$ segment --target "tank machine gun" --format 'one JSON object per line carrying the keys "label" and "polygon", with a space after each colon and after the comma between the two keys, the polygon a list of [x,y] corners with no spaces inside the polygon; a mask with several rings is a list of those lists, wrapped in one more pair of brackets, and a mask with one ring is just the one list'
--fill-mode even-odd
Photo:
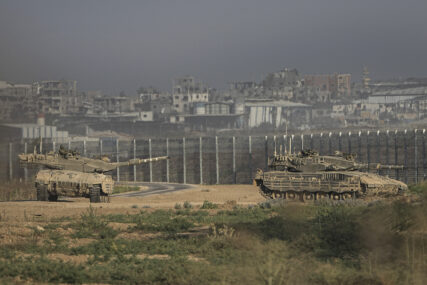
{"label": "tank machine gun", "polygon": [[261,193],[264,197],[272,199],[307,200],[313,200],[328,199],[339,200],[369,196],[391,196],[396,195],[407,189],[406,184],[390,178],[376,174],[362,171],[368,170],[393,169],[403,169],[403,166],[395,165],[383,165],[375,163],[366,164],[357,162],[354,154],[347,154],[336,151],[334,155],[324,156],[310,150],[306,150],[296,154],[292,154],[286,153],[273,156],[268,162],[269,170],[265,172],[261,170],[258,171],[253,182],[259,187]]}
{"label": "tank machine gun", "polygon": [[156,157],[148,159],[133,159],[123,162],[110,162],[108,158],[95,159],[81,156],[78,152],[65,149],[61,146],[57,152],[50,152],[45,154],[37,153],[35,149],[33,154],[18,154],[21,165],[30,166],[40,166],[48,169],[38,171],[36,176],[37,200],[46,201],[56,201],[59,195],[76,197],[81,196],[90,198],[91,202],[100,202],[100,196],[107,196],[112,194],[114,182],[110,175],[104,175],[122,166],[129,166],[169,159],[167,156]]}

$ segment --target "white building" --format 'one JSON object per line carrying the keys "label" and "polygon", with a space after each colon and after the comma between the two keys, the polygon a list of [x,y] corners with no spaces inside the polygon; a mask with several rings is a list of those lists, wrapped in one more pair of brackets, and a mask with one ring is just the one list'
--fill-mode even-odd
{"label": "white building", "polygon": [[208,89],[201,83],[195,81],[193,77],[182,77],[174,80],[173,91],[173,107],[176,112],[181,113],[189,113],[192,109],[194,107],[194,103],[209,102],[209,96]]}
{"label": "white building", "polygon": [[306,124],[309,123],[311,116],[311,106],[305,104],[281,100],[279,101],[255,101],[245,102],[246,112],[248,115],[248,128],[258,127],[264,124],[270,124],[277,128],[287,123],[292,123],[296,125]]}

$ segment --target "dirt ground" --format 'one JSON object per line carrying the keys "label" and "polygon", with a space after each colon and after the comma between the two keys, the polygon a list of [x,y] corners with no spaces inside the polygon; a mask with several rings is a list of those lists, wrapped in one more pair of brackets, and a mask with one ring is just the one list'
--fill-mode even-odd
{"label": "dirt ground", "polygon": [[112,197],[109,203],[90,204],[89,199],[81,198],[60,198],[60,201],[56,202],[23,201],[15,202],[0,202],[0,221],[15,222],[41,222],[50,220],[51,218],[69,216],[78,216],[87,211],[89,205],[96,209],[99,214],[137,213],[142,209],[164,209],[173,208],[177,202],[182,205],[186,200],[194,206],[201,206],[205,200],[213,203],[220,204],[230,204],[245,205],[256,204],[265,200],[259,193],[256,186],[248,185],[195,185],[193,188],[175,192],[163,194],[157,194],[144,197]]}

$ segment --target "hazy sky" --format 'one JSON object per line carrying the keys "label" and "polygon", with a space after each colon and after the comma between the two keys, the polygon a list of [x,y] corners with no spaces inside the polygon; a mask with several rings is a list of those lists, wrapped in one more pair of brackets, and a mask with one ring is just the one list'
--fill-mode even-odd
{"label": "hazy sky", "polygon": [[421,0],[283,0],[279,1],[227,0],[150,1],[62,0],[0,0],[0,79],[18,83],[26,83],[47,79],[77,79],[79,90],[102,90],[108,93],[118,93],[121,89],[133,94],[139,86],[154,85],[166,91],[171,90],[172,79],[177,76],[190,74],[216,88],[224,88],[229,81],[252,80],[258,81],[269,72],[279,70],[285,67],[296,68],[302,73],[330,73],[335,72],[352,73],[355,79],[359,79],[363,64],[367,65],[373,78],[382,78],[416,76],[427,76],[427,0]]}

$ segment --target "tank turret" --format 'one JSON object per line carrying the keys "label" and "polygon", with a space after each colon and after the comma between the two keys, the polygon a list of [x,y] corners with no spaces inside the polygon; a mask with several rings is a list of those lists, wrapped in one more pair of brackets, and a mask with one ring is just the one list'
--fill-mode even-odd
{"label": "tank turret", "polygon": [[397,165],[383,165],[376,163],[365,164],[355,161],[356,155],[343,153],[337,151],[332,155],[319,155],[316,151],[306,150],[296,154],[280,154],[273,157],[268,161],[269,171],[258,170],[253,182],[259,187],[261,194],[267,198],[276,199],[286,199],[313,200],[328,199],[339,200],[369,196],[391,196],[400,194],[407,189],[406,184],[396,180],[368,172],[372,170],[389,169],[403,169],[403,166]]}
{"label": "tank turret", "polygon": [[133,159],[123,162],[111,162],[107,159],[94,159],[80,156],[77,152],[65,150],[61,147],[58,152],[50,152],[46,154],[40,154],[35,152],[30,154],[19,154],[20,163],[27,166],[35,165],[39,165],[49,169],[80,171],[86,173],[107,173],[112,171],[121,166],[129,166],[169,159],[167,156],[156,157],[149,159]]}
{"label": "tank turret", "polygon": [[320,155],[316,152],[311,150],[304,150],[297,154],[283,154],[276,155],[269,159],[268,165],[270,170],[297,172],[324,171],[345,171],[368,170],[393,169],[403,169],[403,166],[399,165],[384,165],[377,163],[360,163],[356,161],[356,155],[354,154],[344,153],[336,151],[334,155]]}

